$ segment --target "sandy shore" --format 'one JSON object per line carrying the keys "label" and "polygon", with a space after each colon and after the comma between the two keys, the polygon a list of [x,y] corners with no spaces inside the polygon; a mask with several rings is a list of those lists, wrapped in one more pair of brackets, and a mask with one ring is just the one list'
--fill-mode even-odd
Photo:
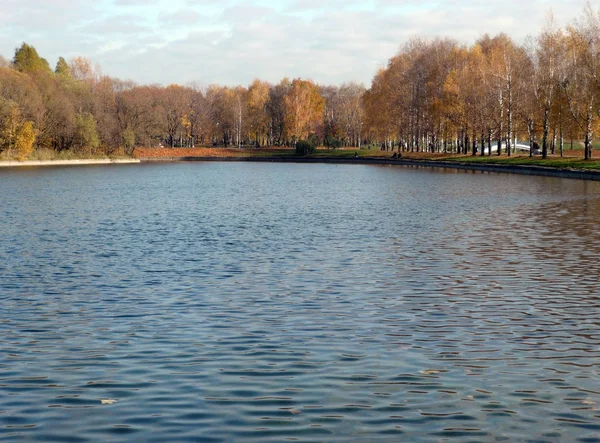
{"label": "sandy shore", "polygon": [[121,164],[140,163],[140,159],[78,159],[74,160],[44,160],[14,161],[0,161],[0,167],[26,167],[49,166],[93,165],[112,164]]}

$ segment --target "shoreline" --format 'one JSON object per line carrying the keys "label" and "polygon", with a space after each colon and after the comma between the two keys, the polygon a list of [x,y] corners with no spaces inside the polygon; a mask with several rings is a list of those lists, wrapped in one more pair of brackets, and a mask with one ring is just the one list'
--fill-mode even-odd
{"label": "shoreline", "polygon": [[368,157],[350,158],[324,157],[281,157],[273,156],[271,157],[140,157],[139,160],[143,163],[174,162],[213,162],[217,161],[228,162],[267,162],[290,163],[315,163],[348,164],[386,165],[465,170],[487,172],[508,173],[524,175],[542,176],[583,180],[600,181],[600,171],[560,168],[532,165],[506,165],[487,163],[476,163],[442,160],[426,160],[379,158]]}
{"label": "shoreline", "polygon": [[534,165],[507,165],[488,163],[475,163],[444,160],[398,159],[371,157],[348,158],[338,157],[311,157],[277,156],[174,156],[172,157],[144,157],[125,159],[88,159],[56,160],[0,161],[0,169],[7,168],[51,166],[73,166],[96,165],[125,164],[160,163],[187,162],[264,162],[317,164],[315,163],[335,164],[391,165],[395,166],[432,168],[501,173],[509,173],[523,175],[542,176],[583,180],[600,181],[600,171],[577,169],[571,169]]}
{"label": "shoreline", "polygon": [[135,164],[140,163],[139,159],[130,158],[132,159],[83,159],[61,160],[32,160],[20,161],[14,160],[0,161],[0,168],[21,167],[53,166],[66,166],[89,165],[123,164]]}

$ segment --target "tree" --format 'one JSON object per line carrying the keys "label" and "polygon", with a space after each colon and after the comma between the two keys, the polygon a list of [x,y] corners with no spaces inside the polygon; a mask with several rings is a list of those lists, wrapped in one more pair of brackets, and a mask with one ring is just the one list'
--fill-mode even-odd
{"label": "tree", "polygon": [[362,99],[362,106],[365,111],[365,126],[366,132],[370,134],[370,138],[379,141],[390,139],[396,131],[401,130],[407,126],[400,125],[403,115],[402,105],[397,102],[398,93],[392,86],[390,79],[392,73],[389,68],[379,70],[372,81],[371,88],[366,91]]}
{"label": "tree", "polygon": [[280,146],[286,142],[285,107],[285,99],[291,88],[291,83],[288,78],[283,78],[279,84],[272,87],[269,91],[269,99],[266,105],[269,122],[269,144]]}
{"label": "tree", "polygon": [[185,88],[179,85],[171,84],[164,90],[162,103],[163,111],[163,116],[166,128],[168,142],[171,147],[175,147],[175,141],[181,133],[183,135],[180,131],[183,127],[183,118],[188,110],[187,95]]}
{"label": "tree", "polygon": [[131,155],[133,152],[135,145],[135,134],[133,130],[129,128],[128,128],[123,131],[121,135],[122,139],[122,141],[125,151],[126,154]]}
{"label": "tree", "polygon": [[118,148],[122,146],[122,129],[119,125],[116,113],[116,97],[115,90],[121,85],[108,76],[102,76],[96,82],[93,88],[93,114],[96,119],[100,143],[104,150],[105,154],[110,155],[114,153]]}
{"label": "tree", "polygon": [[6,150],[11,150],[15,145],[15,141],[17,133],[22,121],[22,115],[17,103],[12,100],[0,97],[0,152]]}
{"label": "tree", "polygon": [[44,75],[36,78],[37,88],[41,101],[40,107],[41,111],[36,122],[37,138],[37,148],[41,147],[53,149],[60,151],[68,148],[72,142],[75,130],[75,110],[68,94],[62,86],[60,79]]}
{"label": "tree", "polygon": [[235,135],[238,147],[241,148],[242,142],[242,136],[244,132],[244,127],[246,111],[246,89],[240,86],[234,89],[233,105],[234,123]]}
{"label": "tree", "polygon": [[295,147],[297,156],[298,155],[303,155],[301,156],[313,154],[315,150],[315,145],[309,141],[305,140],[298,140]]}
{"label": "tree", "polygon": [[[0,68],[0,100],[6,101],[15,111],[20,117],[24,121],[28,120],[33,122],[37,127],[43,118],[44,108],[39,89],[31,76],[17,71],[13,69]],[[1,120],[0,126],[6,126]],[[47,76],[42,76],[42,78],[47,78]]]}
{"label": "tree", "polygon": [[76,117],[76,123],[75,146],[79,148],[80,151],[94,153],[100,145],[100,140],[98,134],[96,121],[93,115],[89,113],[79,113]]}
{"label": "tree", "polygon": [[71,77],[71,70],[69,65],[63,57],[59,57],[58,61],[55,68],[55,74],[60,77],[66,79],[70,79]]}
{"label": "tree", "polygon": [[285,122],[286,132],[288,136],[294,142],[308,137],[311,133],[315,133],[318,125],[322,121],[324,106],[324,100],[319,91],[318,87],[311,81],[296,79],[292,81],[290,90],[284,98]]}
{"label": "tree", "polygon": [[72,78],[76,80],[83,81],[93,84],[101,75],[101,71],[99,66],[93,67],[91,62],[88,58],[80,56],[72,58],[69,63],[69,71]]}
{"label": "tree", "polygon": [[257,147],[262,144],[266,144],[269,126],[268,111],[267,106],[269,99],[269,94],[271,87],[269,83],[258,80],[254,80],[249,87],[246,96],[246,104],[249,133],[250,138],[254,139],[254,142]]}
{"label": "tree", "polygon": [[33,149],[36,137],[36,132],[33,125],[32,121],[27,121],[20,125],[16,133],[15,141],[15,145],[17,153],[17,158],[22,161],[26,159],[33,151]]}
{"label": "tree", "polygon": [[39,56],[35,48],[23,42],[20,47],[16,49],[12,64],[17,71],[30,74],[32,73],[41,72],[50,74],[51,70],[47,60]]}
{"label": "tree", "polygon": [[231,88],[212,85],[207,89],[206,97],[210,107],[212,119],[211,130],[213,143],[218,144],[222,143],[229,146],[233,141],[233,133],[234,127],[233,122],[234,118],[233,111],[233,98],[234,94]]}
{"label": "tree", "polygon": [[139,86],[120,90],[116,92],[115,101],[115,114],[121,134],[128,130],[133,131],[136,144],[144,146],[153,146],[164,137],[164,132],[161,121],[162,110],[161,101],[162,88],[154,86]]}
{"label": "tree", "polygon": [[589,160],[592,156],[592,142],[595,126],[600,109],[600,14],[596,13],[588,2],[584,11],[583,17],[574,25],[567,28],[566,50],[568,55],[568,73],[566,77],[561,83],[561,88],[565,95],[571,115],[577,124],[585,135],[584,148],[584,159]]}
{"label": "tree", "polygon": [[203,142],[207,136],[210,123],[210,106],[200,87],[196,84],[192,84],[187,88],[188,98],[188,108],[187,113],[184,117],[184,126],[186,129],[186,136],[188,137],[191,147],[195,146],[196,142]]}
{"label": "tree", "polygon": [[535,70],[534,78],[536,79],[536,83],[535,87],[537,102],[541,110],[543,135],[542,136],[542,158],[547,158],[548,152],[550,120],[551,113],[558,90],[559,84],[559,66],[564,57],[562,53],[562,43],[563,37],[562,30],[556,28],[551,14],[548,18],[546,26],[538,38],[536,50],[533,57]]}

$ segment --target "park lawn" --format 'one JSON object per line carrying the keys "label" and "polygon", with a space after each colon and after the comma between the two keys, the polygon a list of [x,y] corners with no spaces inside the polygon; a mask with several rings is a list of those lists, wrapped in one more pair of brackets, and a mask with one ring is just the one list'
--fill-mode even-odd
{"label": "park lawn", "polygon": [[529,157],[529,155],[515,155],[510,157],[504,156],[453,156],[441,159],[449,161],[454,161],[464,163],[491,164],[498,164],[514,166],[539,166],[563,169],[582,169],[595,170],[600,169],[600,159],[593,159],[589,161],[585,161],[580,157],[551,157],[544,159],[537,157]]}

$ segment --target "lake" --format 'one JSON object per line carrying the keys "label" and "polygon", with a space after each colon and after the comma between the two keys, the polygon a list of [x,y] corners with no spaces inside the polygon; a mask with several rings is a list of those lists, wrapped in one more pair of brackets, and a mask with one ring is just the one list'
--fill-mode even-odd
{"label": "lake", "polygon": [[600,183],[552,178],[382,166],[211,162],[0,170],[0,441],[125,442],[308,442],[571,441],[600,443]]}

